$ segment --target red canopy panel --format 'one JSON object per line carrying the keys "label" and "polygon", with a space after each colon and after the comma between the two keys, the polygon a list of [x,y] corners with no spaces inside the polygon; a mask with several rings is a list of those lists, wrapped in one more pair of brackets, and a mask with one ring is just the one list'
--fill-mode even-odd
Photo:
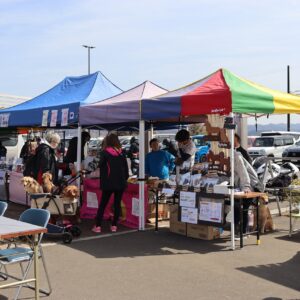
{"label": "red canopy panel", "polygon": [[213,114],[229,114],[232,110],[231,93],[229,88],[225,81],[221,70],[219,70],[211,76],[204,84],[198,87],[192,91],[186,94],[181,96],[181,115],[184,116],[190,115]]}

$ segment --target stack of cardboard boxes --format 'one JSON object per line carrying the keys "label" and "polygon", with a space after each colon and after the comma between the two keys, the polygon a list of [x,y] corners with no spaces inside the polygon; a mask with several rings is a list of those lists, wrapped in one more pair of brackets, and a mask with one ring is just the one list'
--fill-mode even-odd
{"label": "stack of cardboard boxes", "polygon": [[220,232],[218,228],[213,226],[204,225],[196,224],[192,224],[181,222],[179,220],[180,214],[179,210],[182,209],[176,204],[174,205],[170,205],[170,231],[177,234],[184,235],[188,237],[197,238],[195,239],[211,240],[216,239],[220,237]]}

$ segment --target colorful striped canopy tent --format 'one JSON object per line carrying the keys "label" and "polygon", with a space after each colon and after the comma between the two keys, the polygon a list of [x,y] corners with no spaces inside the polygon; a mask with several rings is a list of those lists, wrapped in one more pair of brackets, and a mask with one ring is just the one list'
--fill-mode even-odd
{"label": "colorful striped canopy tent", "polygon": [[267,114],[300,113],[300,97],[298,96],[273,90],[244,79],[236,75],[225,69],[220,69],[205,78],[186,86],[151,99],[145,99],[142,104],[142,110],[141,119],[146,121],[155,120],[168,120],[181,119],[187,116],[191,116],[209,114],[221,114],[225,115],[232,112],[246,114],[260,113]]}

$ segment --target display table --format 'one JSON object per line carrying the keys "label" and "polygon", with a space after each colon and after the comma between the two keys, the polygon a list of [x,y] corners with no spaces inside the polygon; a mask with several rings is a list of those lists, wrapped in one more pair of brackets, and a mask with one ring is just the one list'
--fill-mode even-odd
{"label": "display table", "polygon": [[[139,184],[129,184],[123,195],[121,203],[121,211],[120,224],[130,228],[139,228]],[[99,178],[89,178],[83,180],[83,201],[82,206],[80,212],[80,217],[83,219],[95,219],[99,205],[101,201],[101,197],[102,193],[100,189],[100,182]],[[104,219],[110,219],[113,214],[112,207],[114,198],[112,196],[106,208],[104,215]],[[148,195],[147,186],[145,186],[145,202],[144,206],[145,210],[145,221],[147,216],[148,206]]]}
{"label": "display table", "polygon": [[9,173],[10,178],[9,191],[9,200],[12,202],[24,205],[28,205],[27,201],[26,192],[25,192],[23,184],[21,182],[22,177],[23,179],[23,175],[24,174],[12,171],[10,172]]}
{"label": "display table", "polygon": [[249,192],[247,193],[243,192],[239,192],[234,194],[234,199],[239,202],[240,222],[239,226],[240,234],[240,248],[243,248],[243,235],[244,237],[243,230],[243,200],[246,199],[255,199],[256,213],[256,220],[257,226],[256,231],[255,231],[251,233],[256,233],[257,237],[257,245],[261,244],[260,243],[260,235],[259,216],[259,198],[267,195],[265,193],[255,192]]}

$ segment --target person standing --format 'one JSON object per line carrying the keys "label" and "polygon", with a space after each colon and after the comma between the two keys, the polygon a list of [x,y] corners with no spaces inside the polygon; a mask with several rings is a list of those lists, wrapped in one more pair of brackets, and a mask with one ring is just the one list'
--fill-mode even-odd
{"label": "person standing", "polygon": [[100,188],[102,191],[102,196],[99,208],[97,214],[94,227],[93,226],[92,231],[96,233],[101,233],[101,227],[103,219],[104,212],[106,207],[109,202],[111,196],[114,194],[114,215],[111,228],[112,233],[117,231],[117,224],[120,216],[121,208],[121,201],[123,193],[127,186],[127,180],[129,176],[127,161],[125,157],[122,152],[122,148],[117,135],[113,134],[109,134],[105,140],[105,147],[102,151],[99,164],[100,168]]}
{"label": "person standing", "polygon": [[[263,187],[261,182],[259,180],[257,174],[249,162],[244,158],[240,152],[234,150],[234,187],[245,193],[248,193],[254,191],[259,192],[263,191]],[[243,202],[243,234],[245,234],[247,230],[248,224],[248,212],[249,208],[252,203],[252,199],[244,199]],[[237,202],[235,202],[234,210],[234,214],[235,232],[238,233],[238,226],[240,222],[240,208]],[[239,237],[236,238],[239,239]]]}
{"label": "person standing", "polygon": [[195,154],[197,149],[194,143],[190,137],[190,135],[188,131],[184,129],[178,131],[175,137],[176,142],[177,140],[178,146],[177,157],[175,161],[175,163],[181,170],[184,169],[190,170],[194,164]]}
{"label": "person standing", "polygon": [[252,160],[248,153],[246,149],[244,149],[241,145],[241,139],[239,135],[235,133],[234,140],[234,146],[235,150],[241,153],[244,159],[245,159],[251,164],[252,164]]}
{"label": "person standing", "polygon": [[[68,149],[66,154],[65,161],[67,163],[73,163],[77,161],[77,150],[78,138],[76,137],[74,137],[70,140]],[[81,150],[81,160],[84,160],[84,148],[86,144],[90,139],[90,134],[87,132],[82,132],[81,139],[82,139]]]}
{"label": "person standing", "polygon": [[43,184],[43,180],[42,177],[44,173],[50,173],[52,176],[52,180],[55,185],[58,180],[58,175],[57,162],[55,154],[55,150],[58,146],[60,142],[60,136],[56,133],[52,132],[48,132],[45,137],[45,141],[40,144],[36,150],[36,157],[34,171],[34,178],[41,184]]}
{"label": "person standing", "polygon": [[162,144],[166,147],[163,150],[167,151],[175,157],[177,156],[177,150],[178,150],[174,141],[173,141],[168,138],[164,139]]}
{"label": "person standing", "polygon": [[0,157],[6,157],[7,153],[7,150],[5,146],[4,147],[1,140],[0,142]]}
{"label": "person standing", "polygon": [[175,158],[174,156],[167,151],[160,150],[159,141],[155,138],[150,141],[150,146],[152,151],[146,155],[145,162],[145,174],[148,176],[157,177],[160,179],[169,179],[169,175],[173,170],[175,166],[174,162]]}

